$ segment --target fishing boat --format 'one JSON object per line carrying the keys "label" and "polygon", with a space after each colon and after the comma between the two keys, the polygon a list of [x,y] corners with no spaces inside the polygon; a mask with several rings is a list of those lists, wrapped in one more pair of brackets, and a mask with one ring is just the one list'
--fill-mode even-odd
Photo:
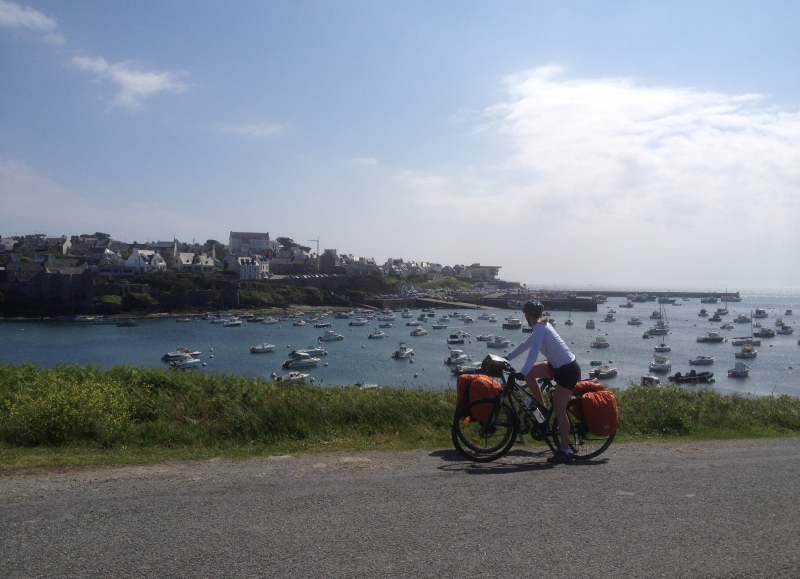
{"label": "fishing boat", "polygon": [[751,367],[741,361],[737,361],[734,366],[734,367],[728,370],[728,377],[748,377]]}
{"label": "fishing boat", "polygon": [[420,326],[413,329],[410,333],[411,336],[420,336],[427,335],[427,330],[426,330]]}
{"label": "fishing boat", "polygon": [[250,347],[250,353],[261,353],[274,352],[276,347],[274,344],[264,343],[258,345]]}
{"label": "fishing boat", "polygon": [[606,337],[602,336],[598,337],[590,343],[590,347],[595,348],[606,348],[610,346],[610,344]]}
{"label": "fishing boat", "polygon": [[766,310],[760,308],[756,308],[753,314],[753,318],[767,318],[768,316],[768,312],[767,314]]}
{"label": "fishing boat", "polygon": [[643,322],[639,317],[634,316],[629,320],[627,322],[628,325],[640,326],[644,323]]}
{"label": "fishing boat", "polygon": [[669,359],[665,356],[656,353],[653,360],[649,363],[649,372],[669,372],[671,369],[671,363]]}
{"label": "fishing boat", "polygon": [[446,339],[447,344],[463,344],[468,336],[468,334],[459,330],[457,333],[451,334],[447,340]]}
{"label": "fishing boat", "polygon": [[770,338],[775,337],[776,333],[772,328],[766,327],[761,327],[759,330],[754,332],[753,335],[760,338]]}
{"label": "fishing boat", "polygon": [[506,330],[506,329],[510,330],[519,329],[523,326],[519,319],[510,315],[505,318],[505,320],[502,325],[502,329]]}
{"label": "fishing boat", "polygon": [[698,336],[696,341],[702,343],[721,343],[726,339],[722,335],[717,332],[711,331],[713,332],[708,332],[706,336]]}
{"label": "fishing boat", "polygon": [[383,331],[379,330],[376,330],[368,335],[368,339],[381,339],[386,337],[386,335]]}
{"label": "fishing boat", "polygon": [[689,364],[694,365],[710,365],[714,363],[714,357],[706,355],[699,355],[689,359]]}
{"label": "fishing boat", "polygon": [[595,329],[596,327],[595,321],[592,319],[588,319],[585,326],[588,329]]}
{"label": "fishing boat", "polygon": [[744,359],[755,358],[757,355],[757,351],[752,345],[748,344],[741,345],[740,351],[735,353],[735,358],[740,358]]}
{"label": "fishing boat", "polygon": [[792,334],[794,329],[790,326],[785,324],[781,324],[783,325],[778,329],[776,331],[777,334],[788,335]]}
{"label": "fishing boat", "polygon": [[507,339],[501,336],[494,336],[493,340],[487,342],[487,347],[496,348],[507,348],[510,344],[510,340]]}
{"label": "fishing boat", "polygon": [[471,360],[471,357],[467,355],[461,350],[453,349],[448,356],[444,358],[444,363],[449,365],[452,364],[462,364]]}
{"label": "fishing boat", "polygon": [[413,349],[409,348],[406,342],[400,342],[399,347],[391,356],[392,358],[399,359],[404,359],[408,357],[413,355],[414,353]]}
{"label": "fishing boat", "polygon": [[329,329],[324,332],[324,334],[317,339],[320,341],[333,341],[344,340],[344,336],[336,333],[333,330]]}
{"label": "fishing boat", "polygon": [[317,366],[321,360],[320,358],[312,357],[306,353],[297,353],[294,357],[287,360],[282,364],[282,369],[304,368]]}

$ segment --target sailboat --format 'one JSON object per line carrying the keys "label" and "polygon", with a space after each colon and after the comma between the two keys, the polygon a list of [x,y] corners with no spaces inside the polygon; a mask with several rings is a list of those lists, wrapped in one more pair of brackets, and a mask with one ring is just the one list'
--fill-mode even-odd
{"label": "sailboat", "polygon": [[737,346],[742,346],[746,345],[755,346],[761,346],[761,339],[753,336],[753,313],[751,309],[750,324],[751,328],[750,335],[746,336],[731,338],[732,345]]}
{"label": "sailboat", "polygon": [[568,319],[564,322],[566,326],[567,325],[572,325],[575,323],[574,322],[571,318],[571,303],[568,312]]}
{"label": "sailboat", "polygon": [[[647,333],[651,335],[666,335],[669,331],[669,327],[666,320],[666,314],[663,307],[663,302],[659,303],[660,308],[659,313],[659,317],[654,327],[647,330]],[[665,346],[665,344],[661,344]]]}

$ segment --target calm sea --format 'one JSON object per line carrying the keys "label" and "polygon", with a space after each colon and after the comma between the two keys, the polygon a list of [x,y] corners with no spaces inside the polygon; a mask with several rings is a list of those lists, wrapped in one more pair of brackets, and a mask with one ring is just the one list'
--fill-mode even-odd
{"label": "calm sea", "polygon": [[[199,350],[205,366],[197,372],[231,372],[249,376],[269,377],[273,373],[284,374],[281,365],[291,349],[315,345],[323,330],[308,325],[294,328],[290,321],[275,325],[252,323],[232,328],[196,319],[190,323],[176,323],[174,319],[144,319],[138,327],[38,321],[0,323],[0,362],[30,361],[46,367],[58,363],[90,363],[103,367],[119,365],[162,367],[161,356],[179,345]],[[425,325],[428,335],[411,338],[407,320],[397,315],[397,327],[386,330],[388,338],[373,340],[366,338],[380,323],[373,320],[365,327],[350,327],[347,320],[328,318],[336,332],[345,335],[344,341],[322,343],[328,352],[320,366],[305,370],[321,385],[353,384],[357,382],[441,390],[455,387],[455,380],[444,360],[450,351],[446,339],[452,331],[463,330],[472,336],[466,344],[454,346],[479,361],[488,353],[503,354],[474,338],[484,332],[506,336],[515,345],[527,336],[519,330],[502,331],[502,319],[511,312],[521,318],[520,311],[497,310],[498,323],[478,320],[476,311],[460,310],[476,318],[472,324],[450,319],[448,329],[432,329],[433,319]],[[734,324],[734,330],[720,330],[720,324],[697,316],[702,306],[713,312],[719,304],[702,304],[695,298],[664,307],[671,330],[664,338],[672,351],[666,354],[672,363],[672,371],[709,370],[715,373],[717,391],[747,395],[800,394],[800,347],[800,332],[763,339],[756,358],[746,362],[752,367],[748,378],[727,378],[727,369],[733,367],[735,347],[728,341],[719,344],[697,343],[696,338],[712,330],[722,332],[727,338],[750,334],[750,324]],[[594,313],[572,312],[573,326],[564,325],[569,312],[551,312],[556,328],[575,353],[586,375],[590,369],[589,360],[601,360],[618,368],[618,376],[605,382],[620,388],[648,373],[648,365],[661,338],[643,339],[642,334],[654,322],[648,318],[658,304],[651,302],[635,304],[634,308],[620,308],[623,298],[611,298]],[[773,326],[778,317],[796,328],[797,315],[784,316],[788,307],[800,312],[800,290],[741,290],[743,301],[727,304],[730,312],[724,322],[761,307],[770,314],[761,324]],[[415,350],[413,361],[390,358],[402,340]],[[715,356],[713,366],[689,366],[688,359],[699,354]],[[278,347],[274,353],[250,354],[250,346],[269,341]],[[590,341],[603,334],[612,345],[602,350],[589,348]],[[617,322],[602,322],[608,308],[615,308]],[[626,323],[634,315],[645,323],[637,327]],[[590,317],[597,322],[595,331],[584,327]],[[441,308],[437,314],[452,312]],[[524,358],[515,360],[520,367]]]}

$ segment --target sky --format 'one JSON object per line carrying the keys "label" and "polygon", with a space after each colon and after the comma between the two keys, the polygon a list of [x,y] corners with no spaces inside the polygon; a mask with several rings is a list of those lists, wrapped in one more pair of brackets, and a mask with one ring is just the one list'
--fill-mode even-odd
{"label": "sky", "polygon": [[501,266],[500,278],[534,286],[799,287],[800,279],[800,3],[793,1],[542,2],[538,1],[280,1],[0,0],[0,235],[106,233],[123,241],[228,239],[230,231],[262,231],[306,245],[364,257]]}

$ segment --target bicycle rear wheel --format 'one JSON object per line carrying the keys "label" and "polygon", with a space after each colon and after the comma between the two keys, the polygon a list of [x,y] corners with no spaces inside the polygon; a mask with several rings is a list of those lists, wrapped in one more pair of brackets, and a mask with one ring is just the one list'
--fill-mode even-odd
{"label": "bicycle rear wheel", "polygon": [[512,409],[507,404],[501,404],[498,408],[495,416],[484,422],[475,419],[472,415],[472,410],[481,405],[495,403],[490,397],[471,402],[460,410],[454,418],[451,434],[454,446],[461,455],[470,460],[477,462],[488,462],[498,459],[507,453],[515,442],[517,431],[516,418]]}
{"label": "bicycle rear wheel", "polygon": [[[586,423],[582,418],[578,418],[573,411],[574,406],[580,404],[580,400],[571,400],[568,405],[567,409],[567,413],[570,423],[569,443],[571,453],[574,459],[584,460],[593,458],[603,453],[611,444],[615,437],[615,432],[606,437],[602,437],[594,435],[590,432]],[[560,431],[558,425],[557,418],[554,417],[552,436],[556,448],[560,448]],[[578,413],[582,417],[582,411]]]}

